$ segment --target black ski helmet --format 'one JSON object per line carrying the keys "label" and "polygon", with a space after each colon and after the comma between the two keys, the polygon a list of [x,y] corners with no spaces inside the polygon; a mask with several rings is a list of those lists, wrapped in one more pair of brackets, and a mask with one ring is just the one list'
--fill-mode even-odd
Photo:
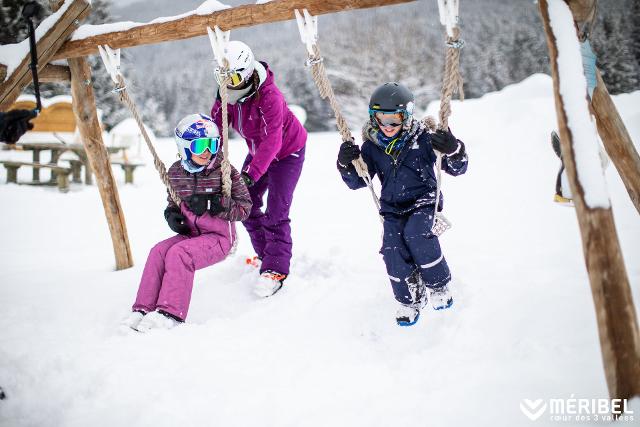
{"label": "black ski helmet", "polygon": [[396,112],[403,113],[403,121],[405,122],[412,116],[414,108],[414,97],[411,91],[402,84],[395,82],[387,82],[375,89],[370,99],[369,106],[369,113],[372,123],[375,123],[374,116],[375,112]]}

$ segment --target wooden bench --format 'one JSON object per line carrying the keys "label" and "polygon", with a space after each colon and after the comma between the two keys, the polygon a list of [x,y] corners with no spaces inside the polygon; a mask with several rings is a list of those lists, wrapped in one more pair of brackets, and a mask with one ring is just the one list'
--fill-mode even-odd
{"label": "wooden bench", "polygon": [[[7,171],[7,183],[17,183],[17,172],[20,167],[24,166],[31,167],[35,169],[47,168],[56,173],[56,181],[58,189],[62,192],[68,192],[69,188],[69,176],[72,171],[70,167],[65,167],[54,164],[46,164],[15,161],[0,161],[0,164],[3,164]],[[46,182],[34,181],[28,184],[39,185],[46,185]]]}
{"label": "wooden bench", "polygon": [[134,179],[133,177],[135,169],[140,166],[144,166],[144,163],[129,162],[120,160],[112,160],[111,163],[113,165],[120,165],[125,173],[125,184],[133,184]]}

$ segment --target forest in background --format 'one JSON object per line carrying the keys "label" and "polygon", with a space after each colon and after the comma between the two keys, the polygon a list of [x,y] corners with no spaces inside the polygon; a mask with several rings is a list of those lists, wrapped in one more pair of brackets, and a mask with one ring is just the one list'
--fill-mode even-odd
{"label": "forest in background", "polygon": [[[319,45],[331,80],[346,117],[353,128],[358,128],[366,120],[368,99],[374,88],[385,81],[400,81],[414,91],[417,108],[425,109],[429,102],[439,98],[444,58],[444,31],[439,22],[436,0],[423,0],[413,3],[319,16]],[[461,29],[465,45],[460,56],[466,98],[475,98],[521,80],[535,73],[549,73],[548,55],[537,4],[533,1],[484,0],[460,2]],[[176,122],[184,115],[194,112],[208,113],[212,104],[213,56],[206,36],[193,39],[128,49],[123,52],[122,66],[132,93],[143,113],[143,119],[159,135],[168,135]],[[308,111],[307,129],[311,131],[333,130],[334,124],[330,108],[319,96],[308,69],[304,65],[307,52],[300,41],[295,21],[288,21],[232,31],[231,38],[241,40],[250,45],[258,59],[268,62],[275,74],[276,82],[290,103],[300,105]],[[592,41],[604,79],[612,94],[640,90],[640,0],[609,0],[600,4]],[[160,16],[170,16],[197,8],[202,0],[156,0],[151,8],[143,1],[119,6],[117,1],[93,0],[94,11],[88,22],[95,23],[132,20],[144,22]],[[129,115],[111,92],[112,84],[97,57],[92,57],[98,107],[103,111],[103,121],[109,128]],[[0,10],[0,44],[13,43],[26,38],[26,30],[16,15],[26,0],[3,0]],[[68,85],[49,85],[43,90],[46,96],[69,92]],[[247,2],[230,0],[225,3],[235,6]]]}

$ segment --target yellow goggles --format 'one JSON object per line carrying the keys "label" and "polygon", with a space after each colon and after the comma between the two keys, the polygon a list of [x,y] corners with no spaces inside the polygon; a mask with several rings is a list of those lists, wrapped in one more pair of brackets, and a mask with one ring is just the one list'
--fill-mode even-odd
{"label": "yellow goggles", "polygon": [[240,73],[237,71],[232,70],[225,73],[224,74],[219,67],[215,69],[214,75],[217,83],[220,87],[228,76],[230,80],[227,85],[228,87],[233,88],[237,87],[243,84],[244,80]]}

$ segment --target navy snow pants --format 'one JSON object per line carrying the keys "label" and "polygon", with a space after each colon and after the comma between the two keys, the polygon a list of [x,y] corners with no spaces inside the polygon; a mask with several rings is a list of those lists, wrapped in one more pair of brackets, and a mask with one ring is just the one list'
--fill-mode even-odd
{"label": "navy snow pants", "polygon": [[405,305],[413,303],[411,294],[406,280],[417,270],[426,286],[430,288],[437,288],[449,283],[451,276],[447,263],[441,251],[438,238],[430,232],[434,218],[434,206],[427,206],[402,216],[386,214],[384,218],[384,232],[382,248],[380,252],[383,256],[396,300]]}

